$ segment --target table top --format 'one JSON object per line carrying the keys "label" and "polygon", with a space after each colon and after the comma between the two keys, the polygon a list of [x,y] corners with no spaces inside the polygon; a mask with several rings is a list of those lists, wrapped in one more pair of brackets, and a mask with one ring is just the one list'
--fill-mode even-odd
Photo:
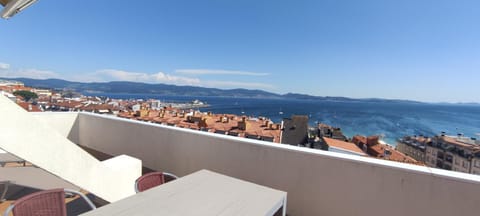
{"label": "table top", "polygon": [[226,215],[224,216],[241,215],[247,216],[256,215],[271,215],[281,208],[286,200],[287,193],[220,174],[206,170],[201,170],[192,174],[153,188],[116,202],[86,213],[85,216],[102,215],[167,215],[171,216],[178,215],[187,216],[192,215]]}

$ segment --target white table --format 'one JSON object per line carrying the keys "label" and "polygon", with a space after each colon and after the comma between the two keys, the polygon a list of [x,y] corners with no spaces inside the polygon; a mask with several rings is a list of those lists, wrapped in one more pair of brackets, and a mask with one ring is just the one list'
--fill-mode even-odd
{"label": "white table", "polygon": [[127,198],[110,204],[95,210],[85,213],[84,216],[105,215],[115,215],[119,216],[124,215],[151,215],[186,216],[213,215],[218,216],[222,215],[227,216],[249,216],[272,215],[282,208],[282,214],[285,216],[286,212],[286,203],[287,193],[220,174],[206,170],[202,170]]}

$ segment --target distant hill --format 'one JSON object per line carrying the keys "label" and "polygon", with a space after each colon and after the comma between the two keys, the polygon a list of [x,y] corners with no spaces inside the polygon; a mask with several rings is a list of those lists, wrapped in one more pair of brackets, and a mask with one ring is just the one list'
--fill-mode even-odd
{"label": "distant hill", "polygon": [[162,84],[153,84],[119,81],[99,83],[99,82],[86,83],[78,82],[74,82],[58,79],[50,79],[42,80],[26,78],[0,78],[0,79],[13,80],[22,82],[27,86],[52,89],[68,89],[80,92],[118,93],[147,94],[155,94],[169,96],[212,96],[235,97],[266,98],[281,98],[281,95],[259,90],[237,89],[224,90],[215,88],[211,88],[188,86],[181,86]]}
{"label": "distant hill", "polygon": [[63,90],[67,89],[79,92],[117,93],[144,94],[155,94],[167,96],[208,96],[231,97],[262,98],[294,99],[309,100],[315,100],[347,102],[353,102],[357,101],[366,102],[375,102],[379,103],[386,102],[417,103],[422,103],[417,101],[401,100],[377,99],[376,98],[366,99],[356,99],[344,97],[318,96],[314,96],[305,94],[291,93],[282,95],[260,90],[238,89],[232,89],[226,90],[222,89],[188,86],[182,86],[163,84],[152,84],[133,82],[118,81],[108,82],[94,82],[90,83],[74,82],[58,79],[47,79],[43,80],[26,78],[0,78],[6,80],[13,80],[22,82],[27,86],[51,89],[59,89]]}
{"label": "distant hill", "polygon": [[316,100],[331,101],[335,101],[342,102],[340,101],[347,102],[352,102],[359,101],[364,102],[368,102],[385,103],[383,102],[390,103],[394,102],[399,103],[423,103],[417,101],[407,100],[389,99],[369,98],[360,99],[344,97],[323,96],[315,96],[304,94],[292,93],[288,93],[281,96],[285,98],[295,99]]}

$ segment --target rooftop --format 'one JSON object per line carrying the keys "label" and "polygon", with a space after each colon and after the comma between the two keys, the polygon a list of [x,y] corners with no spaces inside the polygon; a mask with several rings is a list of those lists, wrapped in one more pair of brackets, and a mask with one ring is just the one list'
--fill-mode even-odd
{"label": "rooftop", "polygon": [[323,138],[328,146],[332,148],[332,147],[341,149],[355,153],[356,153],[359,155],[366,155],[358,146],[353,143],[343,141],[335,139],[324,137]]}
{"label": "rooftop", "polygon": [[[217,134],[195,130],[90,113],[27,113],[6,98],[0,98],[0,110],[2,122],[0,126],[0,147],[30,161],[37,166],[97,195],[112,202],[133,195],[133,180],[141,174],[135,170],[139,169],[133,157],[141,160],[141,165],[154,170],[166,171],[182,177],[203,169],[207,169],[225,175],[283,191],[288,192],[287,213],[291,215],[372,215],[372,202],[375,206],[375,212],[386,212],[390,215],[475,215],[478,211],[477,207],[480,200],[480,176],[442,170],[408,164],[299,147]],[[96,161],[75,148],[69,148],[76,144],[115,157],[106,161]],[[115,178],[106,185],[104,179]],[[125,189],[129,193],[122,194],[117,192]]]}

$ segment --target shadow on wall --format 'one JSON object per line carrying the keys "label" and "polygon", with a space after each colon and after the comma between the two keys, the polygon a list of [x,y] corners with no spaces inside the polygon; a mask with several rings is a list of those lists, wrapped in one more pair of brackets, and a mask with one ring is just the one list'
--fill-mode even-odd
{"label": "shadow on wall", "polygon": [[80,139],[79,138],[80,128],[79,115],[76,115],[75,120],[67,136],[67,140],[68,139],[74,143],[79,144]]}

